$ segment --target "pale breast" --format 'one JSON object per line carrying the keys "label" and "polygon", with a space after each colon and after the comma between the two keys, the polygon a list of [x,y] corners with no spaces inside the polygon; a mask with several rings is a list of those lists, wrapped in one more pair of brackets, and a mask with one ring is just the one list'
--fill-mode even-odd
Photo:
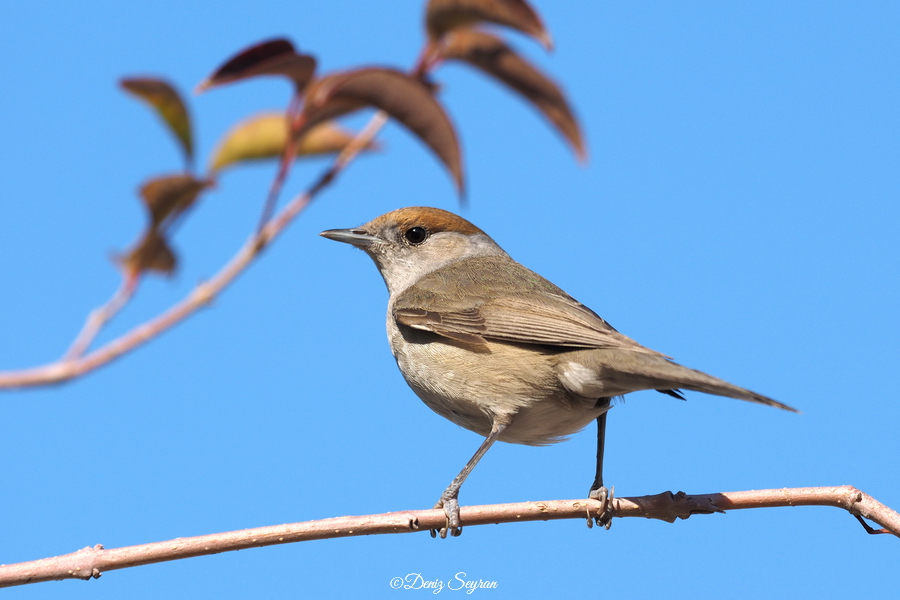
{"label": "pale breast", "polygon": [[428,332],[405,327],[399,328],[389,314],[387,328],[392,351],[407,382],[424,403],[437,413],[460,426],[485,436],[490,432],[495,415],[511,415],[513,421],[499,439],[507,442],[537,445],[553,443],[583,428],[606,409],[597,407],[596,398],[583,398],[566,388],[560,380],[555,367],[557,356],[544,354],[536,347],[488,342],[485,347],[474,350],[470,347]]}

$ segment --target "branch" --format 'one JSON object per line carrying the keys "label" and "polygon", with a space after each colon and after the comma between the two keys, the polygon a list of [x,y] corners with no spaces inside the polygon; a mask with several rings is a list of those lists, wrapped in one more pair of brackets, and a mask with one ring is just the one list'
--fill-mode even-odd
{"label": "branch", "polygon": [[197,286],[180,302],[162,314],[88,354],[82,354],[99,329],[130,297],[136,282],[127,283],[107,304],[93,312],[71,348],[61,360],[42,366],[18,371],[0,372],[0,390],[62,383],[105,365],[164,332],[209,303],[256,259],[265,247],[273,241],[301,211],[305,209],[319,193],[333,181],[372,140],[387,120],[385,113],[378,112],[335,159],[330,167],[303,193],[292,199],[284,209],[262,227],[212,279]]}
{"label": "branch", "polygon": [[140,278],[134,272],[125,276],[121,286],[108,302],[90,313],[82,329],[69,349],[61,360],[66,361],[74,360],[82,356],[103,326],[117,314],[127,303],[132,298]]}
{"label": "branch", "polygon": [[[99,545],[61,556],[16,564],[0,566],[0,588],[54,580],[98,578],[106,571],[244,549],[312,540],[379,534],[406,533],[436,529],[445,525],[445,514],[441,509],[407,511],[361,516],[349,516],[185,538],[107,550]],[[883,530],[874,530],[863,523],[869,533],[892,533],[900,538],[900,514],[851,486],[796,488],[719,493],[690,496],[683,493],[664,492],[658,495],[613,499],[611,505],[612,517],[642,517],[672,522],[698,514],[707,514],[738,509],[795,506],[831,506],[844,509],[859,519],[868,519],[882,526]],[[467,526],[516,522],[567,519],[587,519],[590,524],[599,515],[600,501],[582,499],[461,507],[461,521]]]}

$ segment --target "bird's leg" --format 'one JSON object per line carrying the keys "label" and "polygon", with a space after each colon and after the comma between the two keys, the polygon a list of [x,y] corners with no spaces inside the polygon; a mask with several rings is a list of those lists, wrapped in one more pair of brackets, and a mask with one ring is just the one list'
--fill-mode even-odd
{"label": "bird's leg", "polygon": [[461,530],[458,499],[459,489],[475,466],[510,423],[511,419],[502,420],[495,418],[491,431],[474,455],[443,493],[434,508],[443,508],[447,519],[446,525],[438,531],[430,530],[433,538],[439,532],[441,539],[446,538],[448,531],[452,537],[460,536]]}
{"label": "bird's leg", "polygon": [[[609,529],[611,525],[612,515],[610,509],[610,504],[612,496],[608,488],[603,485],[603,463],[605,443],[605,434],[608,409],[597,418],[597,452],[596,471],[595,478],[589,493],[589,498],[601,501],[601,508],[598,516],[595,518],[597,525]],[[588,525],[590,528],[593,524],[588,517]],[[609,405],[609,399],[606,399],[607,408]]]}

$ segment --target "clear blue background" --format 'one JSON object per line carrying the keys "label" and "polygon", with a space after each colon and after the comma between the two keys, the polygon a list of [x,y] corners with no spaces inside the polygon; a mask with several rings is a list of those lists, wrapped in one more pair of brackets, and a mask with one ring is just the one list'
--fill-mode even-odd
{"label": "clear blue background", "polygon": [[[801,408],[799,416],[741,402],[689,393],[685,403],[654,393],[634,394],[610,413],[606,477],[620,495],[852,484],[898,509],[900,497],[897,385],[900,245],[900,8],[896,2],[541,2],[537,5],[558,45],[551,56],[528,39],[512,34],[514,44],[562,84],[580,116],[592,158],[584,168],[529,106],[474,72],[452,66],[438,72],[444,100],[463,137],[470,203],[462,213],[493,236],[513,257],[551,279],[634,339],[694,366]],[[214,306],[112,365],[64,387],[0,393],[0,563],[64,554],[97,542],[114,547],[271,524],[430,507],[481,440],[430,412],[406,387],[389,353],[384,333],[386,293],[377,271],[362,253],[317,237],[322,229],[354,226],[397,207],[421,204],[460,209],[444,170],[408,132],[392,124],[382,134],[387,151],[358,161]],[[422,42],[421,2],[223,2],[4,3],[0,11],[0,283],[0,368],[25,368],[54,360],[67,347],[89,310],[105,301],[120,279],[107,256],[130,245],[146,222],[134,190],[146,177],[179,169],[179,152],[148,109],[116,89],[119,76],[162,74],[187,91],[237,49],[277,34],[316,54],[324,71],[364,64],[411,65]],[[411,573],[446,581],[459,571],[499,584],[479,597],[699,596],[886,597],[896,594],[897,538],[867,535],[851,516],[834,508],[782,508],[697,517],[674,524],[623,518],[608,533],[571,521],[468,528],[460,539],[432,540],[427,533],[321,541],[219,555],[106,573],[99,581],[46,583],[5,591],[8,598],[419,597],[430,592],[390,590],[389,579]],[[210,275],[242,244],[255,224],[274,164],[230,171],[176,234],[182,267],[173,279],[151,278],[100,340],[108,340],[160,312]],[[583,497],[593,476],[593,428],[554,448],[495,446],[462,489],[463,504]],[[202,163],[225,128],[251,113],[286,105],[289,85],[271,78],[190,97]],[[299,165],[286,188],[292,196],[325,167],[322,161]]]}

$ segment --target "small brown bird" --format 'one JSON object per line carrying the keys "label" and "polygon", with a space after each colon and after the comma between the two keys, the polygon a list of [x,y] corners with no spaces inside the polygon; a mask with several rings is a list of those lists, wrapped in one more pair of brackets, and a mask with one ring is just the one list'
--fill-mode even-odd
{"label": "small brown bird", "polygon": [[360,227],[325,231],[320,235],[361,248],[374,260],[388,287],[387,332],[392,352],[406,381],[427,406],[445,418],[487,438],[442,495],[434,508],[443,507],[448,521],[440,536],[460,534],[458,492],[466,477],[495,441],[534,445],[557,443],[596,419],[598,426],[597,472],[589,495],[605,504],[599,524],[609,525],[607,488],[603,485],[602,470],[606,416],[614,397],[641,390],[656,390],[682,399],[680,388],[739,399],[797,412],[790,406],[679,364],[621,334],[598,315],[547,280],[514,261],[486,233],[460,217],[438,208],[410,207],[389,212]]}

